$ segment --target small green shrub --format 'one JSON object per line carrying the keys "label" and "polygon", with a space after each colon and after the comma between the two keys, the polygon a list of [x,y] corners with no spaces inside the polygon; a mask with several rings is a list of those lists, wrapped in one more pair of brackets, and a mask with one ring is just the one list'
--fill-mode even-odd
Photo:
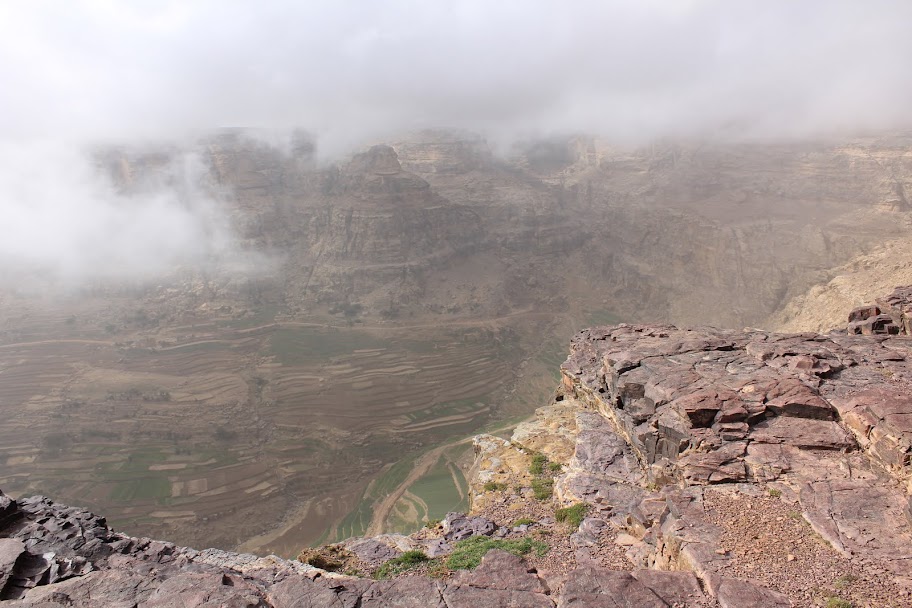
{"label": "small green shrub", "polygon": [[531,463],[529,468],[529,472],[534,475],[539,475],[543,474],[545,465],[548,463],[547,457],[540,453],[535,453],[532,457]]}
{"label": "small green shrub", "polygon": [[431,519],[426,522],[425,527],[429,529],[433,529],[437,527],[441,522],[441,519]]}
{"label": "small green shrub", "polygon": [[782,496],[782,494],[781,490],[773,488],[770,488],[768,491],[769,495],[774,498],[778,498]]}
{"label": "small green shrub", "polygon": [[465,569],[470,570],[477,567],[486,553],[493,549],[500,549],[521,557],[534,551],[537,556],[542,556],[549,550],[549,546],[544,542],[527,538],[517,539],[494,539],[483,536],[474,536],[456,543],[451,554],[447,558],[447,566],[450,570]]}
{"label": "small green shrub", "polygon": [[553,480],[549,479],[535,479],[532,483],[533,494],[536,499],[542,501],[550,499],[553,494]]}
{"label": "small green shrub", "polygon": [[449,574],[449,570],[446,565],[446,562],[442,559],[433,559],[428,562],[427,575],[432,578],[442,578]]}
{"label": "small green shrub", "polygon": [[424,563],[429,561],[430,558],[421,550],[411,550],[403,553],[399,556],[384,563],[376,572],[376,578],[388,578],[409,570],[414,569]]}
{"label": "small green shrub", "polygon": [[557,472],[562,470],[563,466],[562,464],[555,462],[550,462],[548,465],[548,469],[552,472]]}
{"label": "small green shrub", "polygon": [[483,485],[483,490],[487,492],[494,491],[501,491],[506,490],[508,484],[489,481]]}
{"label": "small green shrub", "polygon": [[832,596],[827,599],[826,605],[825,603],[826,608],[853,608],[852,603],[847,600],[834,596]]}
{"label": "small green shrub", "polygon": [[585,517],[586,513],[588,509],[588,505],[584,503],[577,503],[579,504],[564,508],[560,508],[555,511],[555,519],[559,522],[565,523],[575,528],[579,527]]}
{"label": "small green shrub", "polygon": [[530,518],[520,518],[513,523],[513,527],[515,527],[525,525],[531,525],[537,522]]}

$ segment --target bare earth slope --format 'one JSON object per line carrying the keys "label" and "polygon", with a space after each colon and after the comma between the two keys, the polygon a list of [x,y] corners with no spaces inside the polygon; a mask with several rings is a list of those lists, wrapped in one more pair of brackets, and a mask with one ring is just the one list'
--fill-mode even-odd
{"label": "bare earth slope", "polygon": [[900,239],[885,244],[832,271],[836,276],[824,284],[814,286],[804,294],[795,297],[770,319],[768,325],[784,332],[816,331],[821,332],[843,324],[845,311],[872,301],[877,297],[889,291],[895,284],[912,284],[912,240]]}

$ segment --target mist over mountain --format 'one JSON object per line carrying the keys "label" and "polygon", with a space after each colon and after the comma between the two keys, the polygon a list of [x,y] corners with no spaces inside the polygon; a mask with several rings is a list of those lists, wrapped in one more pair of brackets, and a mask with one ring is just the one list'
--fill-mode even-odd
{"label": "mist over mountain", "polygon": [[[804,483],[841,483],[888,453],[906,484],[911,430],[871,422],[887,439],[860,462],[867,434],[839,417],[880,404],[875,393],[850,406],[840,395],[860,387],[883,389],[905,409],[906,366],[911,290],[882,295],[912,279],[912,154],[911,3],[903,1],[570,0],[315,2],[37,0],[0,3],[0,483],[0,536],[8,532],[7,510],[22,508],[24,521],[94,521],[92,534],[111,534],[102,522],[29,496],[40,493],[105,515],[119,531],[196,546],[293,557],[308,545],[358,538],[386,558],[406,549],[359,537],[420,531],[422,549],[440,548],[433,523],[452,512],[487,509],[491,533],[561,538],[543,561],[585,560],[584,545],[629,567],[671,567],[683,543],[658,543],[667,483],[689,493],[709,484],[750,483],[762,516],[815,551],[774,560],[785,569],[830,568],[810,530],[790,516]],[[860,492],[881,491],[877,530],[887,549],[912,546],[912,531],[889,532],[906,519],[898,484],[855,478]],[[573,503],[577,515],[602,523],[565,531],[556,511]],[[852,336],[778,335],[765,330],[830,331],[849,315]],[[824,523],[833,487],[819,492],[805,519]],[[153,542],[141,559],[200,559]],[[839,516],[857,526],[855,503],[845,503]],[[526,502],[520,514],[501,510],[515,495]],[[681,521],[704,524],[702,503]],[[737,518],[745,509],[709,492]],[[49,580],[25,561],[29,583]],[[731,548],[705,548],[713,565]],[[62,562],[55,576],[83,576]],[[627,550],[601,532],[624,533]]]}
{"label": "mist over mountain", "polygon": [[421,128],[460,128],[482,133],[496,154],[507,154],[515,141],[583,133],[631,147],[666,137],[717,141],[828,138],[909,126],[912,115],[912,81],[904,77],[912,43],[904,29],[912,16],[909,3],[886,0],[861,4],[849,1],[767,2],[760,4],[714,1],[663,2],[460,2],[443,4],[398,0],[381,3],[346,1],[327,5],[275,2],[255,7],[243,2],[10,2],[0,7],[0,79],[6,92],[0,100],[0,210],[5,218],[0,253],[5,267],[29,264],[65,278],[153,275],[177,261],[196,263],[216,251],[239,253],[217,196],[199,189],[200,173],[185,164],[182,179],[145,192],[117,193],[85,154],[93,146],[183,141],[220,127],[254,127],[282,134],[297,126],[314,134],[319,162],[340,161],[365,145]]}

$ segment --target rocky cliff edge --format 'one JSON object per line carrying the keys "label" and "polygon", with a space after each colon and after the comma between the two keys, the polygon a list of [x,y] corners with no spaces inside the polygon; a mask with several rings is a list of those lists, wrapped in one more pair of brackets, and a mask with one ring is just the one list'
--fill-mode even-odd
{"label": "rocky cliff edge", "polygon": [[414,535],[353,539],[333,549],[354,565],[348,571],[378,574],[377,567],[414,549],[435,560],[455,553],[466,539],[533,540],[541,550],[524,558],[496,549],[488,552],[477,568],[440,567],[427,576],[427,566],[377,579],[341,574],[296,561],[211,550],[201,551],[116,533],[97,515],[40,497],[15,500],[0,494],[0,596],[9,606],[356,607],[381,606],[657,606],[912,606],[912,342],[907,335],[906,302],[912,290],[900,290],[873,306],[852,311],[847,329],[826,334],[777,334],[756,330],[681,329],[670,325],[623,325],[588,329],[574,337],[554,401],[516,429],[511,439],[477,436],[471,515],[450,514],[442,523]]}

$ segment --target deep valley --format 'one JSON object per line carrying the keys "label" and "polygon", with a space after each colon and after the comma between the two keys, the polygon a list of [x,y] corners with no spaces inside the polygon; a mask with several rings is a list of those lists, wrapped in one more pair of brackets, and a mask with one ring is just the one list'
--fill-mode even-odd
{"label": "deep valley", "polygon": [[385,531],[408,532],[467,503],[465,469],[471,461],[471,437],[478,432],[510,428],[549,400],[571,335],[587,326],[625,321],[772,328],[791,301],[885,241],[907,240],[912,182],[912,138],[896,135],[817,143],[660,142],[645,148],[618,148],[596,138],[574,137],[517,144],[508,155],[495,154],[481,136],[459,132],[420,132],[329,165],[317,159],[313,142],[298,133],[284,149],[243,131],[225,131],[185,144],[111,147],[97,153],[98,166],[124,194],[171,186],[186,154],[199,159],[202,172],[179,175],[215,198],[238,240],[238,255],[128,285],[101,280],[77,287],[39,280],[17,281],[28,269],[5,268],[0,308],[0,488],[12,496],[40,493],[105,514],[120,530],[187,544],[292,556],[308,544]]}

